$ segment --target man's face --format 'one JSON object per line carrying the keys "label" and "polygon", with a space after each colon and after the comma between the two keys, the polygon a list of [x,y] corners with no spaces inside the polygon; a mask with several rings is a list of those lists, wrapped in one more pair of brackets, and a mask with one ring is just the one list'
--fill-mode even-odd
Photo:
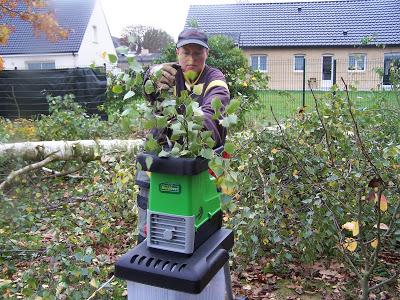
{"label": "man's face", "polygon": [[178,58],[178,62],[182,69],[184,73],[188,71],[193,71],[199,74],[203,70],[206,60],[208,56],[208,49],[196,44],[188,44],[177,49],[176,51]]}

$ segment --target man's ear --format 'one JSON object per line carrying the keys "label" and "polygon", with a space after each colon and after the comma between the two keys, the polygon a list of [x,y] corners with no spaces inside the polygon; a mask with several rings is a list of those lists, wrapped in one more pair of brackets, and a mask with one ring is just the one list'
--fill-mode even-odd
{"label": "man's ear", "polygon": [[179,48],[176,48],[176,55],[179,55]]}

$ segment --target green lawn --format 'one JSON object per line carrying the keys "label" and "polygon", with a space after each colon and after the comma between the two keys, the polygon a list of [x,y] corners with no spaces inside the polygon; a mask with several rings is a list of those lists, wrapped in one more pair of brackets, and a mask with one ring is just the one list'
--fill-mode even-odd
{"label": "green lawn", "polygon": [[[261,104],[260,108],[254,111],[252,111],[246,114],[246,120],[251,123],[266,124],[274,124],[275,122],[270,109],[271,105],[275,115],[279,119],[290,117],[297,113],[303,102],[303,96],[302,91],[288,91],[268,90],[259,92]],[[376,99],[388,99],[393,105],[397,105],[396,91],[350,91],[350,98],[357,106],[370,107]],[[311,92],[307,91],[305,93],[305,99],[306,111],[314,108],[314,100]],[[321,91],[316,91],[315,94],[318,99],[325,94],[331,92]],[[345,92],[339,92],[339,94]]]}

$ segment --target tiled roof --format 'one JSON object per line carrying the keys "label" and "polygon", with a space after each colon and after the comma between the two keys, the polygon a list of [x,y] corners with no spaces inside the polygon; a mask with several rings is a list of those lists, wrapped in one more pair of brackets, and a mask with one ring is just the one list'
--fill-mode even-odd
{"label": "tiled roof", "polygon": [[[70,30],[69,36],[67,40],[61,40],[56,43],[52,43],[45,38],[42,33],[39,38],[35,37],[30,24],[18,18],[11,18],[6,16],[0,20],[0,23],[14,26],[15,30],[10,36],[7,45],[0,45],[0,55],[22,54],[59,53],[65,53],[78,52],[91,15],[95,5],[96,0],[52,0],[47,8],[41,10],[46,11],[50,10],[54,12],[56,18],[60,26]],[[23,1],[19,1],[19,9],[23,10]]]}
{"label": "tiled roof", "polygon": [[317,46],[349,46],[360,45],[362,38],[374,36],[373,43],[389,45],[400,45],[400,0],[338,0],[334,1],[269,3],[210,5],[190,5],[187,20],[196,20],[200,28],[209,34],[226,34],[236,37],[236,41],[240,47],[284,47]]}

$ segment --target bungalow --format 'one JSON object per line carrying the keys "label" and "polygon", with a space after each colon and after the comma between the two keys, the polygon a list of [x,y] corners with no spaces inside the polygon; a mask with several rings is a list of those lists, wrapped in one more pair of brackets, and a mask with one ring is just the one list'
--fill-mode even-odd
{"label": "bungalow", "polygon": [[254,3],[215,5],[190,5],[187,21],[197,20],[198,27],[210,35],[221,34],[232,37],[234,41],[246,54],[252,67],[270,75],[270,87],[274,89],[296,90],[302,87],[303,77],[318,89],[329,89],[337,77],[338,81],[341,77],[363,90],[389,85],[389,75],[391,63],[400,64],[400,0],[337,0],[335,1],[272,3]]}
{"label": "bungalow", "polygon": [[[39,37],[35,37],[30,24],[17,18],[4,17],[2,21],[6,24],[12,25],[15,29],[9,39],[7,45],[0,45],[0,55],[5,60],[5,70],[44,69],[87,67],[93,64],[97,66],[107,63],[106,58],[102,53],[105,52],[115,54],[115,50],[106,19],[99,0],[50,0],[47,9],[53,12],[59,24],[70,31],[68,39],[59,41],[55,43],[50,42],[42,35]],[[20,1],[20,9],[24,1]]]}

